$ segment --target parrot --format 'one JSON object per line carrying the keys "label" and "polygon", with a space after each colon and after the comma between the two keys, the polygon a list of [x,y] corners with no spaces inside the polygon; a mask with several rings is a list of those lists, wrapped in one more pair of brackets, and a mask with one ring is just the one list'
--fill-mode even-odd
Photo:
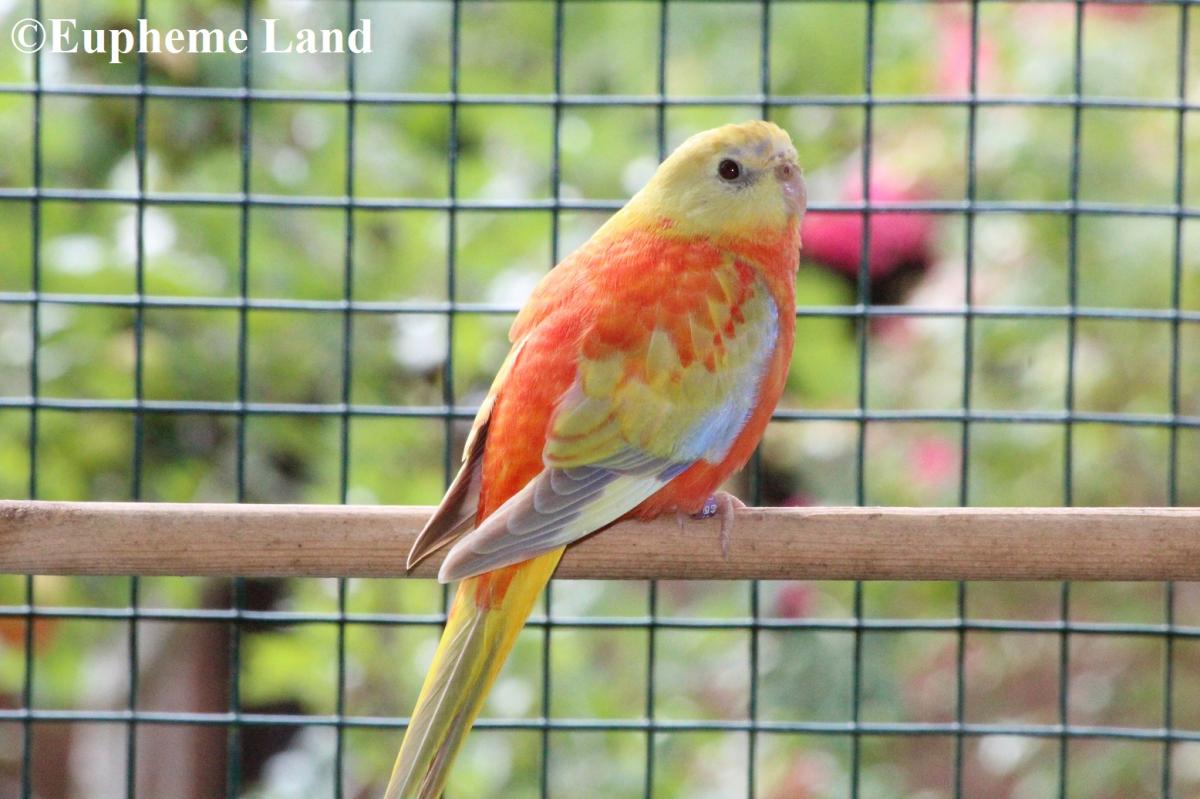
{"label": "parrot", "polygon": [[686,140],[659,165],[649,182],[587,240],[541,279],[510,326],[511,347],[478,411],[464,448],[461,468],[411,548],[408,567],[449,544],[437,578],[444,583],[459,581],[437,650],[412,712],[384,799],[436,799],[444,789],[452,763],[529,614],[568,545],[625,518],[649,519],[667,513],[720,518],[723,546],[740,502],[716,489],[751,457],[783,391],[795,337],[795,281],[807,195],[795,148],[787,131],[768,121],[754,120],[697,133]]}

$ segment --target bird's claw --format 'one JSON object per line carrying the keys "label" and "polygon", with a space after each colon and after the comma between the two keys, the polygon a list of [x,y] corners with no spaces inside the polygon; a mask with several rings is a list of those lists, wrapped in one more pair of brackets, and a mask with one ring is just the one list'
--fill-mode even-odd
{"label": "bird's claw", "polygon": [[709,497],[700,511],[691,516],[696,519],[708,519],[720,515],[720,528],[719,539],[723,556],[727,561],[729,554],[729,549],[731,544],[735,510],[747,507],[740,499],[726,492],[721,491]]}

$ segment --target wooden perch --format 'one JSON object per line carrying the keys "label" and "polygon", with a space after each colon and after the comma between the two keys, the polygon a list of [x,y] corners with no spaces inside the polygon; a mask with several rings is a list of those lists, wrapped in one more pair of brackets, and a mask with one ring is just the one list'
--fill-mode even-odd
{"label": "wooden perch", "polygon": [[[845,579],[1200,580],[1200,508],[811,508],[738,510],[728,558],[722,556],[716,520],[678,522],[672,517],[650,522],[624,522],[572,546],[556,574],[561,578],[648,579]],[[432,509],[423,507],[249,505],[0,501],[0,573],[50,574],[308,576],[375,577],[404,576],[407,550]],[[419,565],[410,576],[434,576],[442,552]]]}

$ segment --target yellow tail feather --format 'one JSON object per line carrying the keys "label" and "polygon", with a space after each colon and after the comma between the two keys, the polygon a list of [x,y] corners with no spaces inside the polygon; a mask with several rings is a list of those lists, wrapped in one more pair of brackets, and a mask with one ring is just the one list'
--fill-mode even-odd
{"label": "yellow tail feather", "polygon": [[460,582],[447,624],[412,715],[386,791],[384,799],[437,799],[443,791],[451,764],[540,593],[556,567],[563,550],[559,548],[519,565],[501,599],[482,608],[476,600],[476,590],[487,574]]}

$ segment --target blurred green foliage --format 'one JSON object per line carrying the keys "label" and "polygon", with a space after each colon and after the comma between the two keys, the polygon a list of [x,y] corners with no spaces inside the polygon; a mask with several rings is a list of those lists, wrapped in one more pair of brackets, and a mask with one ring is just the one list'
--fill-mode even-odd
{"label": "blurred green foliage", "polygon": [[[225,198],[222,203],[148,203],[141,244],[147,295],[197,300],[237,298],[242,280],[240,190],[298,199],[341,198],[347,191],[364,200],[449,198],[496,202],[553,198],[554,113],[549,105],[469,104],[457,109],[457,171],[448,171],[451,7],[447,2],[359,1],[358,16],[372,19],[377,51],[355,62],[360,92],[429,93],[425,104],[358,103],[351,132],[347,105],[263,98],[249,105],[249,173],[242,174],[243,104],[231,99],[150,97],[145,104],[146,188],[157,197],[183,193]],[[651,677],[656,715],[668,720],[745,720],[753,694],[761,720],[845,722],[850,716],[854,640],[848,631],[762,631],[754,674],[747,630],[662,629],[649,638],[645,584],[556,583],[550,607],[555,617],[630,617],[628,628],[561,627],[525,630],[484,717],[642,720]],[[349,222],[342,209],[265,206],[248,210],[245,286],[253,299],[517,305],[554,260],[554,216],[540,210],[463,210],[453,228],[445,211],[357,208]],[[1074,232],[1060,213],[978,213],[969,254],[962,215],[938,216],[934,260],[906,300],[927,308],[1065,307],[1074,251],[1079,307],[1200,311],[1199,227],[1184,220],[1177,295],[1173,218],[1083,214]],[[425,412],[350,420],[347,500],[361,503],[434,504],[444,484],[444,451],[460,447],[465,425],[436,418],[451,384],[454,405],[476,405],[506,350],[507,313],[395,313],[387,307],[352,317],[350,402]],[[134,312],[123,304],[61,304],[56,293],[127,298],[136,291],[136,206],[122,201],[47,200],[40,204],[38,340],[34,354],[29,303],[0,303],[0,396],[122,401],[135,397]],[[661,732],[653,740],[655,797],[741,796],[751,764],[763,798],[846,796],[851,744],[844,735],[760,734],[753,765],[742,732]],[[1086,107],[1080,114],[1079,199],[1155,207],[1198,203],[1200,170],[1175,164],[1175,110]],[[1062,202],[1071,196],[1072,109],[1065,104],[981,105],[976,118],[974,193],[982,201]],[[965,322],[952,315],[874,319],[869,330],[866,396],[869,409],[942,412],[963,407]],[[970,398],[980,411],[1063,412],[1067,388],[1067,319],[980,316],[972,322]],[[136,98],[45,94],[39,152],[43,186],[127,193],[137,188]],[[254,310],[247,312],[246,399],[259,403],[333,404],[342,400],[342,315],[336,310]],[[1166,321],[1079,319],[1074,353],[1077,410],[1162,415],[1171,412],[1172,329]],[[142,390],[146,399],[227,403],[239,399],[237,309],[153,307],[145,311]],[[865,4],[807,1],[770,7],[770,93],[856,99],[864,90]],[[658,4],[634,1],[566,4],[561,88],[567,94],[652,96],[657,90]],[[1074,91],[1072,3],[982,4],[978,91],[987,96],[1061,98]],[[761,7],[753,3],[669,3],[665,79],[669,95],[695,98],[759,94]],[[970,35],[963,3],[877,5],[872,89],[881,95],[966,98]],[[1173,100],[1180,9],[1168,6],[1086,7],[1082,87],[1087,95]],[[465,3],[461,9],[461,92],[504,96],[554,92],[552,2]],[[560,122],[560,197],[603,201],[630,196],[658,161],[655,107],[566,105]],[[48,499],[115,500],[132,496],[133,423],[128,412],[45,410],[37,415],[37,496]],[[257,502],[338,502],[342,455],[337,415],[278,414],[247,418],[244,499]],[[164,501],[231,501],[238,497],[236,418],[227,412],[146,414],[141,496]],[[864,633],[862,719],[888,722],[953,720],[957,638],[950,632]],[[256,624],[245,631],[240,689],[245,707],[327,715],[336,711],[337,633],[333,624]],[[1052,635],[972,632],[965,637],[967,721],[1057,723],[1058,639]],[[967,198],[968,117],[965,104],[878,105],[872,116],[871,162],[935,201]],[[1161,727],[1162,639],[1077,635],[1071,643],[1071,722]],[[72,619],[38,626],[34,702],[40,708],[124,708],[128,661],[126,624]],[[967,498],[975,505],[1062,505],[1065,433],[1056,423],[979,423],[970,426]],[[955,504],[959,501],[960,425],[919,420],[868,424],[864,484],[868,504]],[[767,503],[855,503],[858,427],[851,421],[777,421],[764,440],[762,498]],[[1070,499],[1081,505],[1166,503],[1171,439],[1166,426],[1076,425]],[[353,624],[345,630],[345,713],[357,716],[406,716],[437,640],[436,625]],[[851,619],[852,588],[844,583],[668,584],[659,587],[658,612],[670,619],[746,619],[754,603],[765,618]],[[784,409],[840,413],[858,408],[860,366],[853,322],[837,315],[802,315]],[[770,115],[795,137],[815,203],[836,202],[862,169],[864,109],[852,103],[776,105]],[[548,736],[550,794],[641,797],[646,774],[644,733],[555,731]],[[863,738],[862,796],[950,797],[954,742],[938,736]],[[962,768],[966,796],[1043,797],[1055,791],[1057,742],[1031,738],[969,737]],[[471,736],[450,783],[452,797],[538,796],[542,738],[538,732],[489,730]],[[1138,741],[1072,741],[1071,795],[1106,797],[1156,796],[1162,747]],[[247,797],[329,796],[335,755],[329,729],[285,737],[261,768],[247,769]],[[253,55],[255,89],[337,93],[347,87],[344,57]],[[33,97],[0,92],[0,189],[33,183]],[[1072,619],[1162,621],[1160,586],[1086,585],[1073,591]],[[349,612],[433,615],[442,610],[443,590],[420,580],[351,580]],[[874,618],[956,618],[953,584],[868,584],[864,608]],[[27,201],[0,200],[0,293],[33,289],[33,210]],[[970,585],[970,617],[1056,619],[1060,610],[1056,585]],[[236,55],[150,56],[145,66],[152,86],[237,88],[243,67]],[[376,795],[399,742],[398,730],[350,729],[346,734],[346,795]],[[28,493],[30,413],[0,406],[0,497]],[[36,578],[39,606],[124,607],[128,579]],[[47,86],[129,86],[138,66],[82,55],[44,57]],[[229,606],[229,581],[144,579],[141,601],[162,608]],[[151,3],[149,22],[158,28],[241,25],[238,2]],[[669,147],[697,130],[761,113],[750,103],[672,106],[664,112]],[[1200,647],[1175,643],[1175,724],[1200,727]],[[336,584],[298,579],[264,587],[270,609],[335,613]],[[797,297],[804,308],[853,305],[857,289],[840,275],[803,263]],[[344,25],[347,3],[271,0],[251,9],[296,27]],[[1180,325],[1178,413],[1200,416],[1200,325]],[[93,28],[130,25],[133,0],[54,1],[43,10]],[[0,619],[0,704],[21,701],[23,623]],[[1200,430],[1180,428],[1177,441],[1177,501],[1200,503]],[[0,727],[0,796],[10,796],[20,763],[19,728]],[[606,215],[579,211],[559,215],[559,255],[584,240]],[[32,60],[0,46],[0,85],[30,86]],[[143,646],[142,671],[184,668],[182,649]],[[1200,590],[1179,587],[1175,620],[1200,625]],[[33,12],[31,0],[0,1],[0,29]],[[24,580],[0,577],[0,605],[24,603]],[[1200,792],[1195,766],[1175,773],[1178,796]],[[51,737],[38,733],[33,761],[54,767]],[[1200,761],[1195,744],[1177,744],[1177,764]],[[1183,148],[1192,161],[1200,126],[1188,124]],[[345,284],[346,233],[353,234],[353,277]],[[974,295],[964,296],[967,259],[974,268]],[[223,649],[191,656],[222,663]]]}

